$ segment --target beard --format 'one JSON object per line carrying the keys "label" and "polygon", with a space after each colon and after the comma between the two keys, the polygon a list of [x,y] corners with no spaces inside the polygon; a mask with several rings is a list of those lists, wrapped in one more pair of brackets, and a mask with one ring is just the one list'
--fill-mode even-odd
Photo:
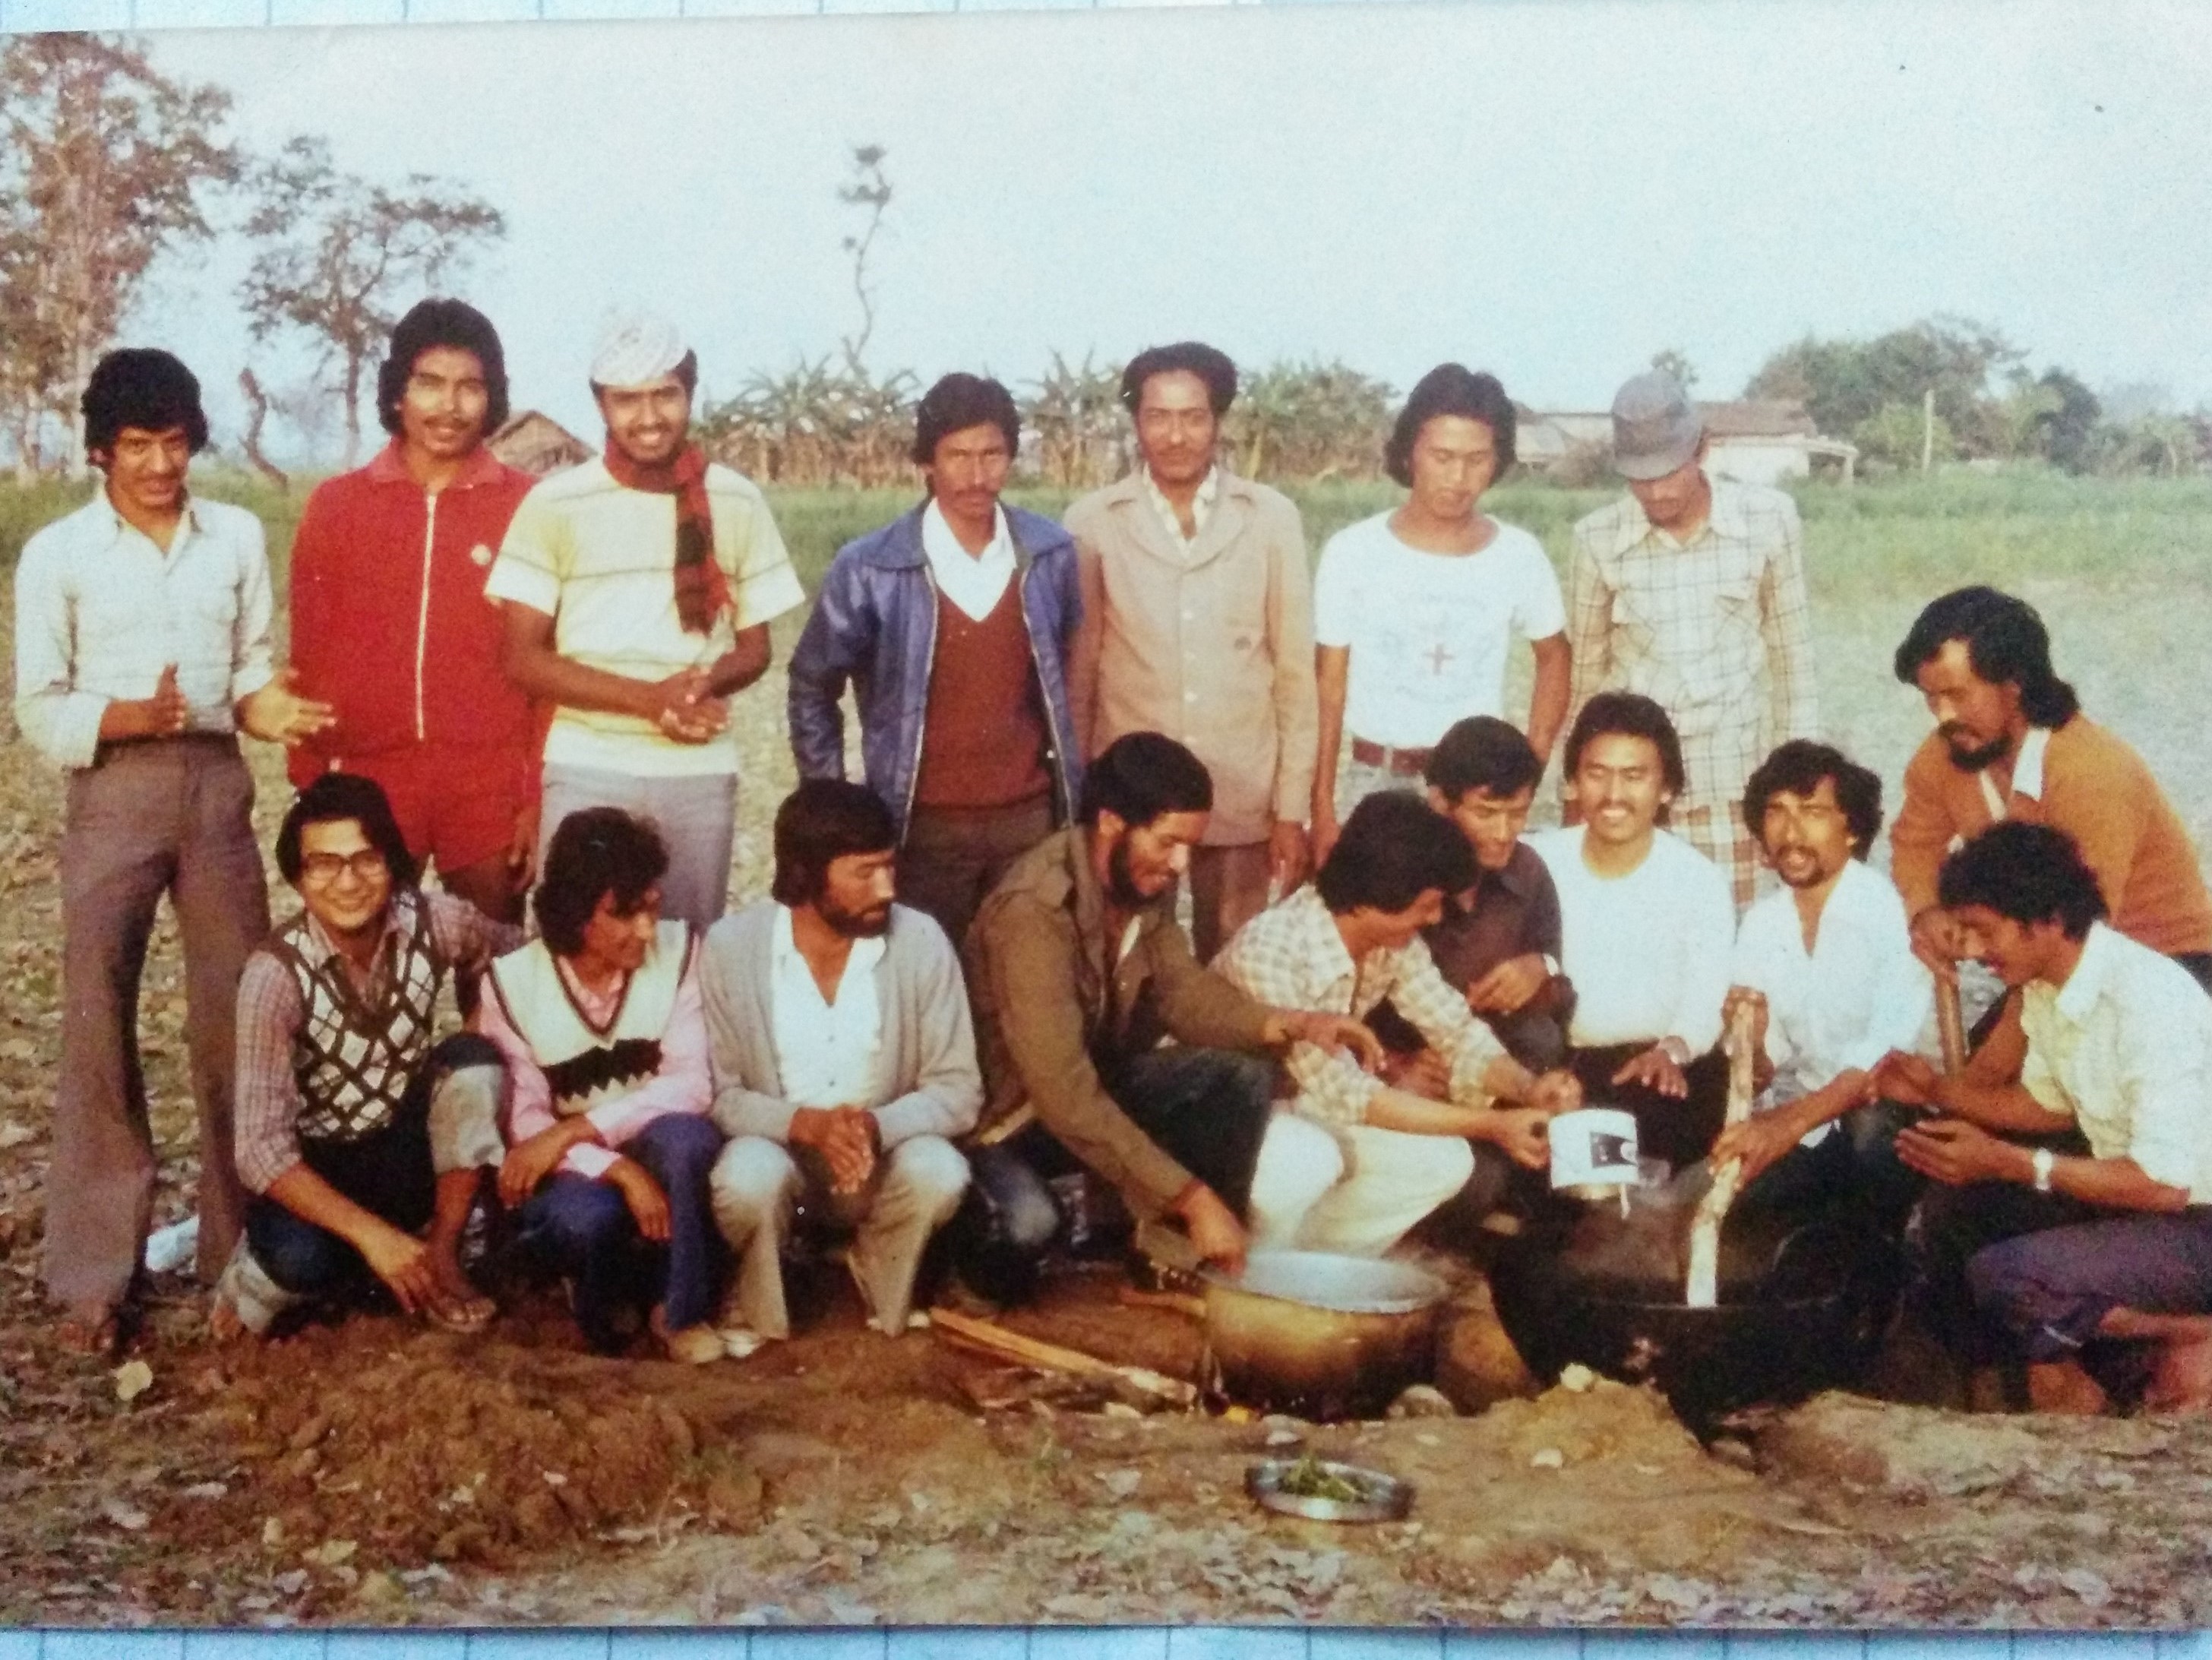
{"label": "beard", "polygon": [[1108,865],[1108,895],[1115,904],[1124,909],[1133,910],[1149,904],[1155,896],[1144,893],[1136,885],[1129,861],[1127,842],[1123,840],[1117,842],[1109,853]]}
{"label": "beard", "polygon": [[1963,771],[1979,772],[2005,757],[2012,749],[2012,739],[2008,736],[2002,736],[1979,747],[1962,746],[1960,734],[1954,727],[1947,727],[1941,730],[1954,764]]}
{"label": "beard", "polygon": [[857,911],[835,907],[824,902],[817,902],[816,908],[823,921],[836,933],[848,939],[870,939],[881,937],[888,932],[891,918],[891,909],[889,903],[878,908]]}

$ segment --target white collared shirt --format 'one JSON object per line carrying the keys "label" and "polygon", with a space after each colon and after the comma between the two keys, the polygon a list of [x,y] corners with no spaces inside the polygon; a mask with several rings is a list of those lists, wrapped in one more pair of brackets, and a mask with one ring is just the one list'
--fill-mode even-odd
{"label": "white collared shirt", "polygon": [[152,697],[165,666],[174,664],[191,732],[234,732],[234,705],[275,678],[270,641],[272,593],[262,523],[244,508],[217,502],[189,499],[167,552],[121,518],[103,492],[76,511],[43,528],[24,545],[16,570],[16,718],[25,737],[50,761],[67,769],[89,767],[96,757],[100,722],[110,702]]}
{"label": "white collared shirt", "polygon": [[979,623],[990,616],[1015,574],[1016,562],[1012,536],[1004,508],[995,508],[993,540],[980,554],[970,554],[951,527],[938,502],[932,499],[922,514],[921,531],[923,549],[939,591],[958,609]]}
{"label": "white collared shirt", "polygon": [[1139,467],[1144,490],[1170,538],[1187,559],[1206,527],[1219,493],[1219,467],[1211,466],[1197,488],[1191,503],[1192,531],[1186,536],[1176,509],[1160,489],[1147,466]]}
{"label": "white collared shirt", "polygon": [[1857,860],[1847,861],[1820,914],[1813,950],[1806,950],[1794,891],[1785,887],[1758,898],[1742,917],[1735,946],[1734,982],[1764,993],[1769,1005],[1765,1048],[1776,1073],[1762,1108],[1782,1105],[1823,1087],[1848,1069],[1868,1069],[1892,1049],[1911,1051],[1918,1043],[1933,1009],[1932,977],[1912,953],[1903,902],[1887,878]]}
{"label": "white collared shirt", "polygon": [[2044,770],[2047,747],[2052,729],[2032,726],[2021,739],[2014,762],[2009,793],[2000,793],[1986,767],[1976,775],[1992,822],[2001,822],[2008,816],[2009,796],[2021,796],[2041,801],[2044,785]]}
{"label": "white collared shirt", "polygon": [[2062,988],[2035,980],[2024,987],[2021,1013],[2027,1045],[2020,1082],[2046,1110],[2073,1116],[2097,1158],[2130,1158],[2154,1181],[2189,1190],[2192,1204],[2212,1203],[2212,1000],[2178,964],[2100,923],[2094,923],[2076,965]]}
{"label": "white collared shirt", "polygon": [[811,970],[795,943],[790,908],[778,905],[771,941],[771,1037],[783,1098],[796,1106],[820,1108],[872,1104],[875,1096],[878,1055],[881,1043],[881,1010],[874,979],[888,944],[883,936],[854,939],[834,1000],[824,1000]]}

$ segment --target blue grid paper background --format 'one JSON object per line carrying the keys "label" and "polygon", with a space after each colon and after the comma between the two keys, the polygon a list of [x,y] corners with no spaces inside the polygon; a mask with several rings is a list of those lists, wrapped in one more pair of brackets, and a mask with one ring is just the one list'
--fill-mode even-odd
{"label": "blue grid paper background", "polygon": [[[425,1633],[191,1633],[0,1632],[0,1660],[2212,1660],[2212,1633],[2171,1636],[2067,1634],[1956,1635],[1569,1633],[1499,1634],[1284,1629],[1144,1628],[989,1630]],[[1192,3],[1194,0],[0,0],[0,31],[645,19],[808,13],[1052,9]],[[1270,0],[1198,0],[1199,4],[1266,3]]]}

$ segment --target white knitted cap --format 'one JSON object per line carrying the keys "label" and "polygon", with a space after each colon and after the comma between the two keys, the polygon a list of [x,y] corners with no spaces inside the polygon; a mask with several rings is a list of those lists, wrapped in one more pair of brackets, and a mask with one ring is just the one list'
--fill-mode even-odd
{"label": "white knitted cap", "polygon": [[616,318],[602,332],[593,352],[589,376],[593,385],[614,389],[644,386],[673,372],[689,353],[680,331],[666,319],[647,314],[632,314]]}

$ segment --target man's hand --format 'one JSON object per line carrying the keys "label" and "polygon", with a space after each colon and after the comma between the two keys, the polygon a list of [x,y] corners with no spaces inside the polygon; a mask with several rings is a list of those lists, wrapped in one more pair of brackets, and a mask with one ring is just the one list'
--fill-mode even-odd
{"label": "man's hand", "polygon": [[727,703],[713,694],[710,669],[696,666],[672,674],[650,686],[651,717],[665,735],[680,743],[702,744],[709,741],[727,727]]}
{"label": "man's hand", "polygon": [[1176,1208],[1185,1225],[1194,1250],[1200,1260],[1214,1265],[1231,1275],[1241,1274],[1245,1266],[1249,1239],[1243,1225],[1223,1201],[1206,1185],[1195,1182]]}
{"label": "man's hand", "polygon": [[1411,1056],[1386,1052],[1380,1075],[1390,1086],[1427,1099],[1443,1101],[1449,1099],[1450,1067],[1438,1052],[1426,1045]]}
{"label": "man's hand", "polygon": [[507,860],[515,892],[528,889],[535,874],[537,841],[541,814],[539,804],[533,800],[519,808],[512,826],[507,852]]}
{"label": "man's hand", "polygon": [[1327,1049],[1351,1049],[1364,1070],[1378,1073],[1384,1063],[1382,1046],[1372,1030],[1361,1021],[1345,1016],[1314,1011],[1280,1011],[1278,1018],[1285,1042],[1308,1042]]}
{"label": "man's hand", "polygon": [[1316,871],[1325,863],[1340,835],[1341,826],[1333,807],[1316,801],[1310,829],[1310,867]]}
{"label": "man's hand", "polygon": [[1494,1143],[1517,1164],[1532,1171],[1546,1168],[1549,1160],[1548,1125],[1552,1112],[1539,1105],[1494,1109]]}
{"label": "man's hand", "polygon": [[252,738],[292,746],[331,727],[337,720],[334,705],[301,696],[295,689],[296,671],[287,666],[266,685],[239,700],[234,712],[239,727]]}
{"label": "man's hand", "polygon": [[618,1157],[605,1173],[605,1178],[619,1190],[643,1239],[656,1243],[665,1243],[671,1237],[671,1219],[666,1196],[650,1174],[640,1163],[625,1157]]}
{"label": "man's hand", "polygon": [[854,1105],[830,1108],[801,1108],[795,1110],[787,1134],[790,1142],[816,1147],[830,1167],[833,1191],[842,1195],[860,1192],[872,1177],[879,1149],[879,1128],[872,1113]]}
{"label": "man's hand", "polygon": [[1923,1056],[1902,1051],[1892,1051],[1877,1062],[1870,1073],[1868,1087],[1868,1100],[1886,1098],[1905,1105],[1936,1109],[1942,1074]]}
{"label": "man's hand", "polygon": [[1723,1129],[1709,1155],[1708,1164],[1717,1171],[1733,1158],[1741,1165],[1739,1192],[1760,1173],[1794,1148],[1801,1139],[1777,1113],[1759,1113]]}
{"label": "man's hand", "polygon": [[1962,1120],[1942,1117],[1909,1126],[1899,1134],[1894,1146],[1899,1160],[1915,1171],[1948,1187],[1984,1181],[2019,1181],[2033,1168],[2029,1151]]}
{"label": "man's hand", "polygon": [[1641,1085],[1670,1098],[1686,1098],[1688,1087],[1680,1067],[1663,1041],[1632,1057],[1613,1075],[1611,1081],[1616,1085]]}
{"label": "man's hand", "polygon": [[435,1299],[439,1289],[428,1251],[422,1241],[392,1225],[380,1222],[364,1240],[352,1241],[374,1274],[388,1287],[404,1311],[412,1314]]}
{"label": "man's hand", "polygon": [[1470,1008],[1479,1014],[1509,1014],[1522,1009],[1544,988],[1550,977],[1540,953],[1527,953],[1500,962],[1468,987],[1467,997]]}
{"label": "man's hand", "polygon": [[177,687],[175,665],[164,666],[154,694],[147,699],[112,699],[102,712],[98,734],[100,740],[110,742],[173,736],[185,730],[189,714],[187,704]]}
{"label": "man's hand", "polygon": [[501,1203],[512,1209],[533,1195],[539,1183],[559,1166],[569,1148],[582,1141],[596,1139],[596,1128],[582,1114],[562,1120],[511,1147],[501,1162],[498,1175],[498,1190]]}
{"label": "man's hand", "polygon": [[1960,929],[1948,912],[1939,906],[1929,906],[1912,918],[1910,937],[1913,954],[1939,979],[1954,983],[1958,980],[1958,961],[1966,954]]}
{"label": "man's hand", "polygon": [[1582,1105],[1583,1098],[1582,1085],[1575,1074],[1565,1069],[1557,1069],[1536,1075],[1522,1099],[1522,1106],[1539,1110],[1549,1116],[1577,1110]]}
{"label": "man's hand", "polygon": [[1270,879],[1279,895],[1288,895],[1305,879],[1310,868],[1310,850],[1306,828],[1294,820],[1274,819],[1269,836]]}

